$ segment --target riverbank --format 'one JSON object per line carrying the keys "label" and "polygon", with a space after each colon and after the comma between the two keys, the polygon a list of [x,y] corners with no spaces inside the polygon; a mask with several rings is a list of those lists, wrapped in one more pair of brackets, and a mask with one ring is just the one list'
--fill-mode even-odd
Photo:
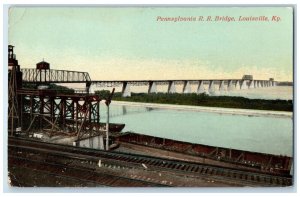
{"label": "riverbank", "polygon": [[146,107],[162,109],[179,110],[185,111],[204,112],[214,113],[225,114],[239,115],[252,116],[274,117],[281,118],[292,118],[294,113],[290,112],[281,111],[265,110],[257,110],[247,109],[227,108],[213,107],[195,106],[183,105],[163,104],[151,103],[135,102],[121,101],[117,101],[113,100],[111,104],[118,105],[123,105],[139,107]]}
{"label": "riverbank", "polygon": [[114,100],[122,101],[137,102],[150,103],[167,104],[184,105],[195,106],[212,107],[229,108],[244,109],[265,110],[293,112],[293,100],[282,100],[276,99],[278,100],[258,99],[251,99],[243,97],[227,96],[214,96],[203,93],[204,94],[198,94],[194,93],[186,94],[174,93],[170,94],[164,93],[154,93],[150,94],[144,93],[131,93],[131,97],[123,97],[121,93],[117,92],[114,96]]}

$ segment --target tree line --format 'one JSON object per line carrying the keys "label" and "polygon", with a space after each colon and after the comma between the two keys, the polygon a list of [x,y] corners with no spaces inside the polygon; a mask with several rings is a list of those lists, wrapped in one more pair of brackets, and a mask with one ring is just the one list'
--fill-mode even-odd
{"label": "tree line", "polygon": [[[113,97],[113,100],[121,101],[140,102],[151,103],[168,104],[185,105],[202,106],[215,107],[232,108],[253,109],[264,110],[287,111],[293,111],[293,100],[281,100],[251,99],[243,97],[227,96],[211,96],[205,93],[200,94],[192,93],[187,94],[173,93],[137,93],[131,93],[131,97],[122,97],[121,92],[116,92]],[[105,99],[109,96],[109,91],[102,90],[100,91],[95,91],[95,95],[96,94]]]}

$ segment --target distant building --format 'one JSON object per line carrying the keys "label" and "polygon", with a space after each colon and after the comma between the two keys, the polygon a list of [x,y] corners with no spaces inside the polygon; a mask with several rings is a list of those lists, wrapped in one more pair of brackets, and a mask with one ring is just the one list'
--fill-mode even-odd
{"label": "distant building", "polygon": [[253,75],[243,75],[242,79],[245,80],[253,80]]}

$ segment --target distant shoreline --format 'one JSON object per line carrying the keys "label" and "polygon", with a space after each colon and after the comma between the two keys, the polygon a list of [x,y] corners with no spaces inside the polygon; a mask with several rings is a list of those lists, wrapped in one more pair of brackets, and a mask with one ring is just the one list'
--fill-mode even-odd
{"label": "distant shoreline", "polygon": [[245,109],[229,108],[213,107],[195,106],[183,105],[163,104],[151,103],[135,102],[121,101],[117,101],[113,100],[111,104],[118,105],[124,105],[140,107],[148,107],[164,109],[179,110],[189,111],[202,112],[216,113],[223,114],[242,115],[249,116],[260,116],[267,117],[286,118],[292,118],[293,116],[293,112],[280,111],[262,110]]}

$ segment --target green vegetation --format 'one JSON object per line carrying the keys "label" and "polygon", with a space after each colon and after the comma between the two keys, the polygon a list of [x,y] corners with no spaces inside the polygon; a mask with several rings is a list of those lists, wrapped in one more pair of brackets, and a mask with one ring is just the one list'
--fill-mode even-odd
{"label": "green vegetation", "polygon": [[[48,84],[49,88],[47,89],[56,90],[58,94],[59,93],[71,94],[75,92],[75,90],[64,86],[60,86],[55,84]],[[23,86],[24,89],[37,89],[37,88],[36,84],[32,84],[24,83]]]}
{"label": "green vegetation", "polygon": [[99,96],[101,96],[99,97],[104,99],[109,97],[110,93],[110,91],[108,90],[103,90],[99,91],[95,91],[95,94]]}
{"label": "green vegetation", "polygon": [[264,110],[287,111],[293,111],[293,100],[274,100],[254,99],[250,99],[242,97],[220,96],[210,96],[204,93],[199,95],[195,93],[187,94],[183,94],[175,93],[171,94],[163,93],[154,93],[150,94],[142,93],[131,93],[131,97],[122,97],[121,93],[114,93],[113,100],[123,101],[151,103],[170,104],[184,105],[203,106],[213,107],[234,108],[253,109]]}
{"label": "green vegetation", "polygon": [[60,93],[71,94],[75,92],[75,91],[74,89],[63,86],[56,85],[54,84],[50,84],[49,87],[49,89],[51,89],[55,90]]}

